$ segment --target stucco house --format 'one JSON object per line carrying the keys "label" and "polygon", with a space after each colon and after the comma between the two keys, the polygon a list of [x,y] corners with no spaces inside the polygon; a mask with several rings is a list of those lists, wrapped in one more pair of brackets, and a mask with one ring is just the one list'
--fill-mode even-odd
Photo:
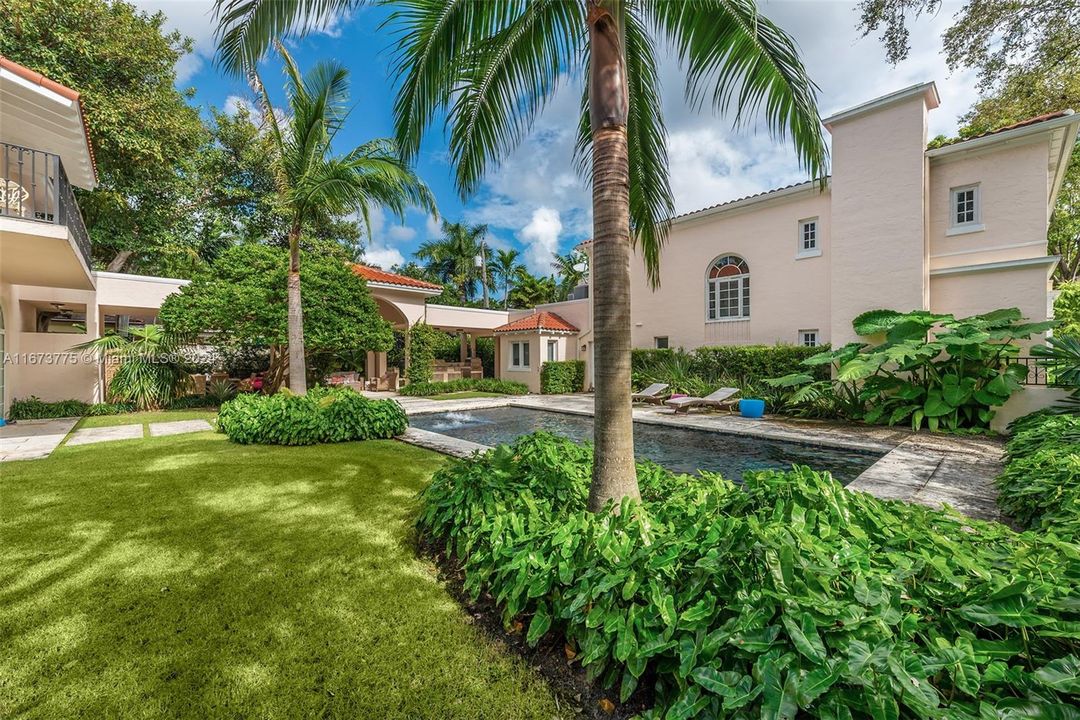
{"label": "stucco house", "polygon": [[[1039,117],[960,142],[927,150],[927,115],[940,104],[933,82],[905,88],[824,119],[832,138],[832,173],[824,183],[806,182],[723,203],[675,217],[661,260],[659,289],[649,287],[640,255],[631,260],[632,342],[635,348],[684,347],[735,344],[842,344],[855,339],[850,320],[874,308],[925,309],[964,316],[1015,305],[1032,321],[1048,319],[1052,308],[1050,276],[1059,258],[1047,254],[1047,227],[1080,124],[1080,116],[1069,110]],[[555,359],[583,359],[592,378],[591,300],[576,300],[536,308],[546,319],[527,331],[519,315],[510,326],[499,328],[503,372],[539,388],[539,364],[549,358],[546,325],[563,321],[577,332],[559,333]],[[531,343],[526,368],[513,362],[512,347]]]}

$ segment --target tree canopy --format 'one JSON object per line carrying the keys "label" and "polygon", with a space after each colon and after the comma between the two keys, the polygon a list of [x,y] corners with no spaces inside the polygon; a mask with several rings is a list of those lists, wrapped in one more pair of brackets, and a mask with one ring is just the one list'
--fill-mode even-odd
{"label": "tree canopy", "polygon": [[[212,263],[199,271],[191,283],[164,300],[159,317],[168,331],[189,337],[199,335],[208,343],[226,350],[239,350],[253,347],[270,348],[272,361],[271,375],[282,370],[287,339],[287,292],[285,279],[288,268],[286,249],[246,242],[226,249]],[[308,356],[372,350],[389,350],[393,345],[392,327],[381,317],[376,303],[363,280],[338,258],[317,253],[304,254],[301,274],[305,349]]]}

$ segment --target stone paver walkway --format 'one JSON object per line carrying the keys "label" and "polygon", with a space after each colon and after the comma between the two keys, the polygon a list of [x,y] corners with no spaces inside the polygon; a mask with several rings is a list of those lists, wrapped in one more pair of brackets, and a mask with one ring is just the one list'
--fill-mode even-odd
{"label": "stone paver walkway", "polygon": [[[656,406],[635,406],[634,422],[640,422],[757,437],[844,449],[855,449],[884,453],[881,458],[847,487],[887,499],[896,499],[937,507],[947,504],[968,516],[984,519],[1004,520],[997,508],[993,480],[1001,472],[1003,447],[1000,439],[916,433],[893,427],[850,425],[830,422],[773,417],[749,420],[735,413],[698,413],[674,415],[669,409]],[[396,397],[409,415],[437,412],[458,412],[508,406],[513,406],[586,415],[594,414],[593,396],[586,394],[570,395],[536,395],[437,401],[423,398]],[[420,434],[402,438],[457,457],[467,457],[477,449],[475,445],[434,433]]]}
{"label": "stone paver walkway", "polygon": [[149,428],[150,435],[154,437],[205,431],[210,431],[214,429],[208,421],[201,419],[150,423]]}
{"label": "stone paver walkway", "polygon": [[144,436],[142,424],[133,424],[131,425],[121,425],[104,427],[88,428],[77,430],[67,439],[66,446],[75,446],[116,440],[133,439],[140,439]]}
{"label": "stone paver walkway", "polygon": [[0,428],[0,462],[7,461],[37,459],[47,457],[60,444],[80,418],[64,418],[64,419],[20,421]]}

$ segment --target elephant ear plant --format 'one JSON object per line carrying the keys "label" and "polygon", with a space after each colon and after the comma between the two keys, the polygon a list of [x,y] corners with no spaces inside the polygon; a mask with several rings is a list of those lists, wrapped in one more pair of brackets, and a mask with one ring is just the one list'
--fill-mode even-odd
{"label": "elephant ear plant", "polygon": [[921,310],[904,313],[888,310],[874,310],[856,317],[852,324],[857,334],[881,340],[878,344],[854,343],[810,357],[802,363],[809,367],[832,365],[832,380],[815,381],[809,373],[795,373],[767,381],[775,387],[794,388],[793,404],[816,397],[831,390],[847,417],[869,423],[909,423],[914,430],[925,426],[932,430],[988,429],[995,407],[1004,404],[1027,376],[1027,366],[1013,362],[1020,351],[1014,340],[1025,339],[1053,327],[1053,322],[1025,323],[1018,308],[1008,308],[962,319]]}

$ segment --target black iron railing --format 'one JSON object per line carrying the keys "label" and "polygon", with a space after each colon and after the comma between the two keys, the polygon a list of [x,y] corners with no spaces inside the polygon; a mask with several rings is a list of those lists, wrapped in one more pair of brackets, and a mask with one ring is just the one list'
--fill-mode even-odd
{"label": "black iron railing", "polygon": [[1021,384],[1043,386],[1052,385],[1053,383],[1047,373],[1047,369],[1038,364],[1039,358],[1028,356],[1018,356],[1009,362],[1023,365],[1027,367],[1028,373],[1025,379],[1021,380]]}
{"label": "black iron railing", "polygon": [[65,226],[70,230],[88,267],[91,263],[91,243],[79,207],[59,156],[43,151],[0,142],[0,215]]}

